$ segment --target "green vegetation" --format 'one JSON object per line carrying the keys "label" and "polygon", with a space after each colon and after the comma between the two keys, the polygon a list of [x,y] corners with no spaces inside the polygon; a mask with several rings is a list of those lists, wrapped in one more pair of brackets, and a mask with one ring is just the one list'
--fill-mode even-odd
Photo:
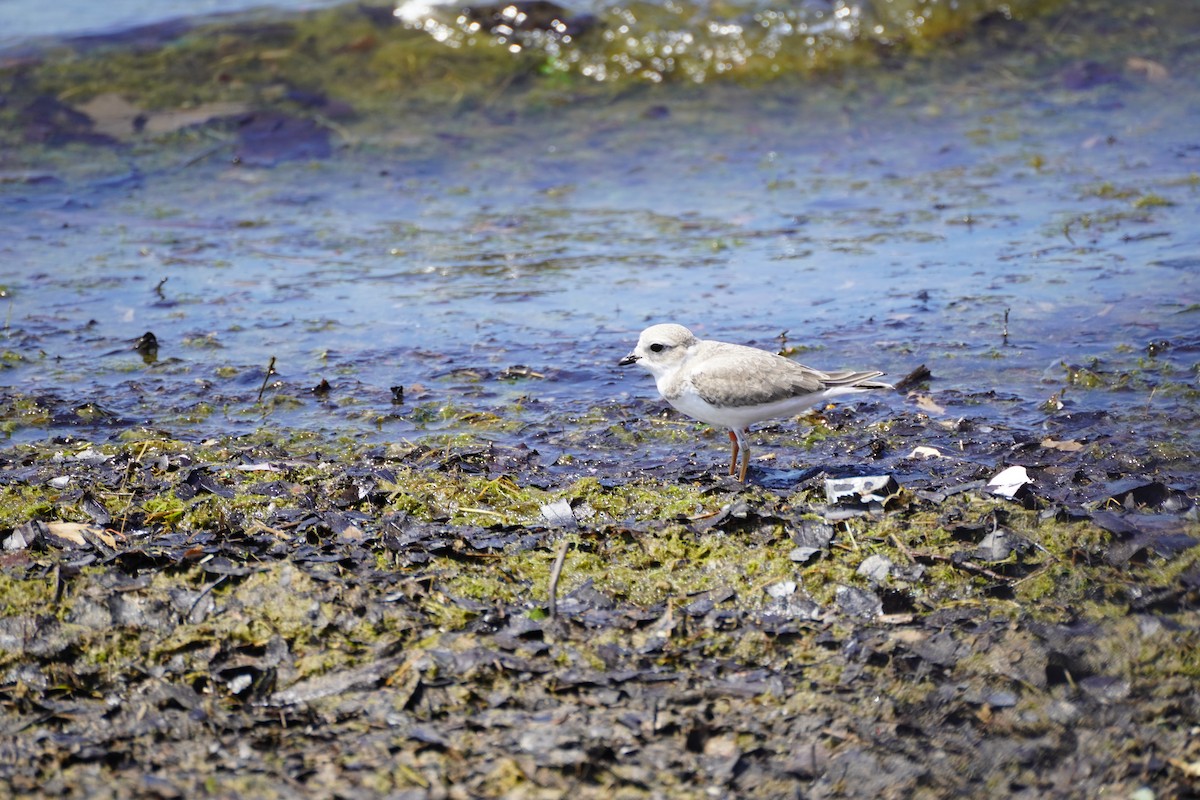
{"label": "green vegetation", "polygon": [[[996,736],[1052,736],[1057,692],[1047,685],[1045,647],[1030,629],[1090,630],[1074,649],[1070,669],[1125,682],[1139,696],[1174,702],[1200,675],[1194,611],[1178,613],[1181,627],[1151,626],[1130,608],[1138,597],[1171,592],[1200,567],[1200,548],[1121,562],[1106,558],[1114,537],[1089,520],[1061,518],[970,491],[936,503],[902,490],[874,513],[826,523],[815,486],[784,494],[760,487],[665,481],[655,474],[623,479],[578,478],[557,486],[525,470],[493,472],[478,440],[434,448],[425,443],[367,455],[350,443],[266,432],[197,444],[132,431],[119,445],[17,446],[9,455],[71,479],[63,490],[36,479],[0,488],[0,537],[26,522],[87,521],[100,503],[113,518],[103,528],[117,559],[73,569],[80,551],[46,544],[8,554],[0,567],[0,616],[30,635],[0,658],[8,670],[41,663],[62,696],[125,693],[151,673],[170,681],[181,699],[203,696],[207,714],[236,719],[279,692],[294,693],[311,712],[346,714],[352,696],[377,697],[394,713],[457,719],[488,708],[482,697],[532,704],[558,681],[581,675],[602,685],[615,663],[668,675],[753,674],[792,676],[782,695],[765,688],[737,701],[718,695],[706,713],[719,720],[750,703],[765,719],[807,719],[816,714],[877,720],[942,704],[945,680],[972,693],[1018,687],[1011,711],[980,708]],[[548,618],[552,567],[561,544],[568,548],[556,595],[560,609],[578,589],[588,611],[569,624]],[[370,783],[387,787],[420,785],[422,761],[407,748],[387,756],[398,772],[372,772]],[[905,667],[935,638],[949,635],[960,649],[943,674]],[[968,555],[981,533],[998,527],[1024,544],[1002,561],[986,561]],[[832,545],[805,561],[794,561],[794,537],[804,526],[832,524]],[[882,617],[857,618],[840,610],[846,590],[891,598]],[[534,626],[538,636],[513,640],[499,656],[487,632],[494,625]],[[813,609],[782,630],[761,623],[795,601]],[[894,568],[878,586],[858,571],[868,556],[883,556]],[[291,704],[268,709],[266,725],[283,735],[296,711]],[[854,642],[875,655],[861,663],[830,651],[830,642]],[[569,507],[578,527],[551,526],[541,509]],[[934,618],[971,620],[962,630],[925,623]],[[743,746],[764,746],[751,726],[742,732]],[[537,664],[533,678],[504,664]],[[707,598],[714,616],[690,610]],[[1181,521],[1184,531],[1200,537],[1200,524]]]}

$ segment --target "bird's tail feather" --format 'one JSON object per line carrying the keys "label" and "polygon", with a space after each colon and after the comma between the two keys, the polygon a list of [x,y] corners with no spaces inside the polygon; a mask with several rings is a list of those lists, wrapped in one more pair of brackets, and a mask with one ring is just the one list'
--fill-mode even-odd
{"label": "bird's tail feather", "polygon": [[894,389],[892,385],[885,382],[871,380],[885,373],[878,371],[862,371],[858,372],[846,370],[830,373],[826,373],[823,382],[830,386],[841,386],[865,389]]}

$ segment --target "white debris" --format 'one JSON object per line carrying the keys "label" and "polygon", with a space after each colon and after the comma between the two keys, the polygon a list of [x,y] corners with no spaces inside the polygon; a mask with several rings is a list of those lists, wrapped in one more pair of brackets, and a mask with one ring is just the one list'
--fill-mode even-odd
{"label": "white debris", "polygon": [[884,556],[876,554],[868,557],[860,564],[857,573],[865,577],[869,580],[876,584],[884,582],[889,576],[894,563]]}
{"label": "white debris", "polygon": [[784,580],[766,587],[765,592],[771,597],[775,599],[780,599],[794,594],[797,588],[796,582],[788,580]]}
{"label": "white debris", "polygon": [[1033,479],[1029,476],[1025,467],[1017,465],[1006,468],[991,479],[985,487],[986,491],[999,496],[1011,499],[1017,494],[1024,485],[1033,483]]}

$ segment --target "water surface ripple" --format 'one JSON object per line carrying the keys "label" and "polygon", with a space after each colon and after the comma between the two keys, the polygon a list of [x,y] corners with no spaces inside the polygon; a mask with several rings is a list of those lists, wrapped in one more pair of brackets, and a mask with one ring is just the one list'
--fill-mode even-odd
{"label": "water surface ripple", "polygon": [[[330,157],[235,165],[198,138],[111,148],[74,145],[7,163],[0,183],[5,431],[16,442],[80,431],[99,437],[146,425],[199,439],[269,427],[384,441],[479,429],[480,413],[494,422],[482,435],[517,442],[571,421],[604,420],[654,396],[650,381],[614,367],[646,323],[678,320],[705,336],[778,348],[780,333],[813,366],[879,368],[898,378],[923,363],[934,372],[929,389],[945,417],[970,416],[1034,431],[1053,423],[1055,415],[1101,410],[1195,450],[1200,254],[1198,89],[1166,63],[1166,77],[1116,67],[1111,80],[1079,83],[1068,75],[963,74],[928,66],[903,80],[679,84],[603,97],[583,93],[562,106],[521,107],[518,95],[420,120],[344,129]],[[157,359],[148,363],[131,346],[147,330],[159,339]],[[891,406],[913,410],[916,400],[895,397]],[[277,371],[258,397],[271,358]]]}

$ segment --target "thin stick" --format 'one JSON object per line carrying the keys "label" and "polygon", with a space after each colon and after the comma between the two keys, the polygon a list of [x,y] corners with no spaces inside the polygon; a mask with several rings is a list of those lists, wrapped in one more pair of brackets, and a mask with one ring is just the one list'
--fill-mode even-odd
{"label": "thin stick", "polygon": [[[121,481],[115,494],[119,496],[126,493],[126,488],[130,479],[134,466],[140,464],[152,440],[145,440],[137,457],[128,462]],[[130,490],[128,501],[120,512],[120,526],[117,530],[123,537],[128,521],[128,515],[134,501],[135,493]]]}
{"label": "thin stick", "polygon": [[66,583],[63,577],[61,569],[61,564],[56,564],[53,571],[55,588],[54,598],[53,602],[55,607],[60,606],[64,595],[66,587]]}
{"label": "thin stick", "polygon": [[204,598],[208,596],[212,591],[226,581],[229,575],[222,575],[218,579],[201,591],[201,592],[188,610],[187,616],[188,620]]}
{"label": "thin stick", "polygon": [[261,402],[262,397],[270,377],[275,374],[275,368],[276,358],[272,355],[263,382],[260,388],[256,402]]}
{"label": "thin stick", "polygon": [[[955,562],[952,557],[937,553],[914,551],[908,547],[894,534],[889,534],[890,541],[910,560],[915,563],[921,559],[945,562],[969,572],[979,574],[999,582],[1011,584],[1014,580],[967,560]],[[994,531],[998,526],[998,522],[993,515]]]}
{"label": "thin stick", "polygon": [[560,543],[558,551],[550,575],[548,590],[549,598],[548,612],[551,619],[555,618],[557,613],[557,589],[560,576],[564,565],[567,552],[570,543],[568,539],[563,539]]}

